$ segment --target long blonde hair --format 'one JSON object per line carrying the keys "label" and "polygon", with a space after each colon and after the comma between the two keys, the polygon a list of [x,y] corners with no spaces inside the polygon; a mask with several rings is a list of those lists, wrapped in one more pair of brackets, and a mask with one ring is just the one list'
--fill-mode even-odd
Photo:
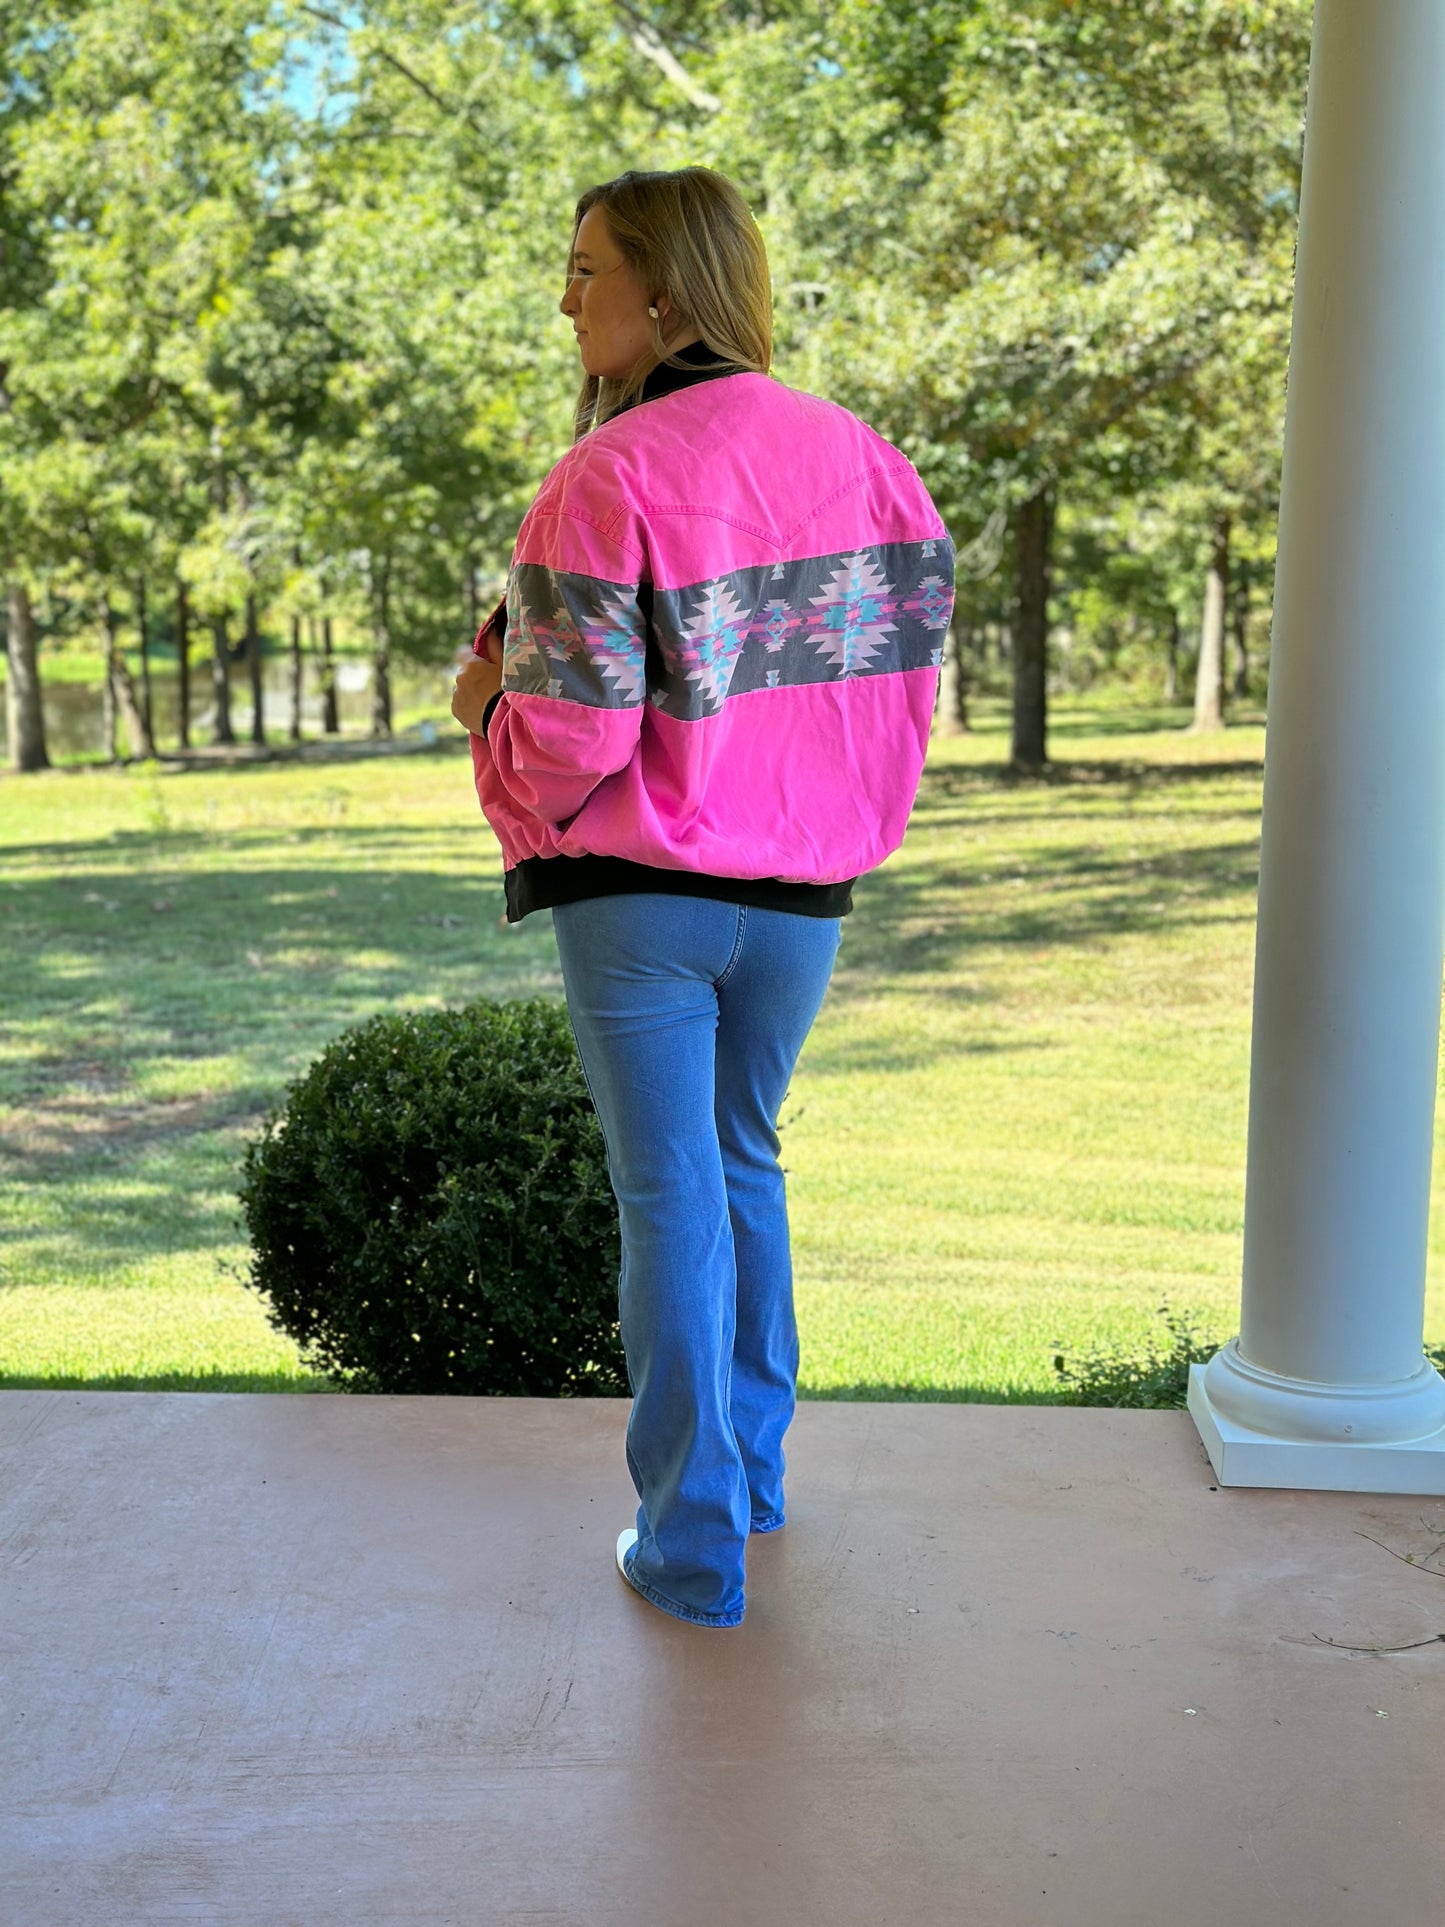
{"label": "long blonde hair", "polygon": [[[585,191],[577,202],[573,236],[587,211],[600,202],[608,229],[620,252],[646,283],[668,296],[681,329],[692,325],[720,362],[766,374],[771,366],[772,304],[767,256],[762,237],[737,186],[715,170],[696,166],[670,171],[628,172]],[[687,366],[663,344],[660,321],[654,325],[655,343],[624,379],[584,376],[575,412],[574,439],[578,439],[639,396],[647,376],[657,365]]]}

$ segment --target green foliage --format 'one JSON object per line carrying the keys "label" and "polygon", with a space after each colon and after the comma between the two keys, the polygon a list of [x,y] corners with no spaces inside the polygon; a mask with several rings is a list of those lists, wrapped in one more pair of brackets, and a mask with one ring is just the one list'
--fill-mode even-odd
{"label": "green foliage", "polygon": [[1104,681],[1136,686],[1146,700],[1156,697],[1176,597],[1183,599],[1171,579],[1167,561],[1153,547],[1154,530],[1122,515],[1092,518],[1075,511],[1062,517],[1057,546],[1064,588],[1055,601],[1061,624],[1056,653],[1060,686],[1069,691],[1084,691]]}
{"label": "green foliage", "polygon": [[1116,1348],[1091,1350],[1073,1364],[1062,1353],[1054,1353],[1053,1370],[1063,1389],[1056,1402],[1080,1406],[1158,1409],[1185,1407],[1187,1397],[1190,1365],[1208,1363],[1225,1340],[1200,1334],[1187,1314],[1170,1314],[1167,1298],[1158,1309],[1172,1337],[1172,1345],[1162,1352],[1152,1343],[1142,1357]]}
{"label": "green foliage", "polygon": [[[556,305],[570,216],[580,188],[622,170],[710,162],[742,182],[773,261],[777,374],[851,406],[912,456],[962,547],[961,597],[977,620],[1008,620],[1015,586],[1001,518],[1043,486],[1059,501],[1055,619],[1080,627],[1068,599],[1102,591],[1082,619],[1094,642],[1069,669],[1075,681],[1159,660],[1162,600],[1193,628],[1213,515],[1225,509],[1257,583],[1272,569],[1310,0],[1141,0],[1116,8],[1067,0],[638,0],[511,0],[469,11],[444,0],[370,0],[345,8],[214,0],[202,19],[184,0],[0,0],[0,31],[15,87],[0,91],[0,565],[30,583],[45,644],[94,637],[102,595],[130,635],[139,579],[159,611],[180,576],[199,624],[256,606],[263,631],[323,613],[386,651],[441,662],[466,635],[475,583],[500,575],[524,504],[566,444],[576,354]],[[1091,545],[1066,540],[1076,514],[1098,533]]]}
{"label": "green foliage", "polygon": [[[1152,1343],[1142,1355],[1118,1347],[1093,1349],[1071,1363],[1063,1353],[1054,1353],[1053,1372],[1064,1389],[1053,1402],[1079,1406],[1142,1409],[1184,1409],[1187,1402],[1190,1366],[1207,1364],[1226,1341],[1224,1337],[1201,1333],[1188,1313],[1171,1313],[1167,1298],[1157,1307],[1173,1341],[1165,1351]],[[1436,1369],[1445,1373],[1445,1345],[1425,1348],[1423,1356]]]}
{"label": "green foliage", "polygon": [[627,1395],[617,1314],[618,1230],[602,1138],[564,1010],[541,998],[408,1016],[380,1016],[341,1035],[291,1088],[246,1152],[240,1196],[254,1248],[248,1283],[267,1298],[271,1323],[296,1341],[309,1364],[357,1392],[540,1396]]}

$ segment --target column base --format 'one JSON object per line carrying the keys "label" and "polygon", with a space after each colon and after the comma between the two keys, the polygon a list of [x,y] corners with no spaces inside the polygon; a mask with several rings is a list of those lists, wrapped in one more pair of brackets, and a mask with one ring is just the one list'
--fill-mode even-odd
{"label": "column base", "polygon": [[1187,1405],[1221,1486],[1350,1492],[1445,1497],[1445,1426],[1427,1436],[1407,1441],[1361,1442],[1274,1436],[1248,1428],[1219,1410],[1210,1397],[1205,1378],[1211,1366],[1190,1366]]}

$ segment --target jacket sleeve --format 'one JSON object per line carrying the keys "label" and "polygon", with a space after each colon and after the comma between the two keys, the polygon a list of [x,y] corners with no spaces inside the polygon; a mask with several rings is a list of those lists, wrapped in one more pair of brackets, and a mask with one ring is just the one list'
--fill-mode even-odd
{"label": "jacket sleeve", "polygon": [[556,827],[574,816],[600,782],[630,762],[639,742],[645,689],[646,623],[639,600],[641,583],[611,580],[533,562],[514,563],[508,587],[502,690],[486,718],[485,741],[497,781],[513,808]]}
{"label": "jacket sleeve", "polygon": [[504,644],[507,622],[507,603],[504,595],[479,628],[472,645],[473,655],[484,659],[489,653],[489,641],[493,636]]}
{"label": "jacket sleeve", "polygon": [[[493,638],[504,645],[507,619],[505,595],[482,624],[473,640],[472,651],[474,656],[486,660],[490,655],[490,642]],[[483,714],[481,734],[484,738],[500,696],[500,692],[489,699]]]}

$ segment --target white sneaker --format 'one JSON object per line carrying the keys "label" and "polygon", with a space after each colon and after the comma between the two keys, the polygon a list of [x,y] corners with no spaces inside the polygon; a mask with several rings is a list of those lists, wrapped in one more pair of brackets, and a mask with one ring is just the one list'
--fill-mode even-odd
{"label": "white sneaker", "polygon": [[639,1533],[634,1527],[625,1530],[619,1535],[616,1545],[616,1561],[618,1569],[625,1579],[627,1578],[624,1562],[624,1556],[627,1550],[638,1542]]}

